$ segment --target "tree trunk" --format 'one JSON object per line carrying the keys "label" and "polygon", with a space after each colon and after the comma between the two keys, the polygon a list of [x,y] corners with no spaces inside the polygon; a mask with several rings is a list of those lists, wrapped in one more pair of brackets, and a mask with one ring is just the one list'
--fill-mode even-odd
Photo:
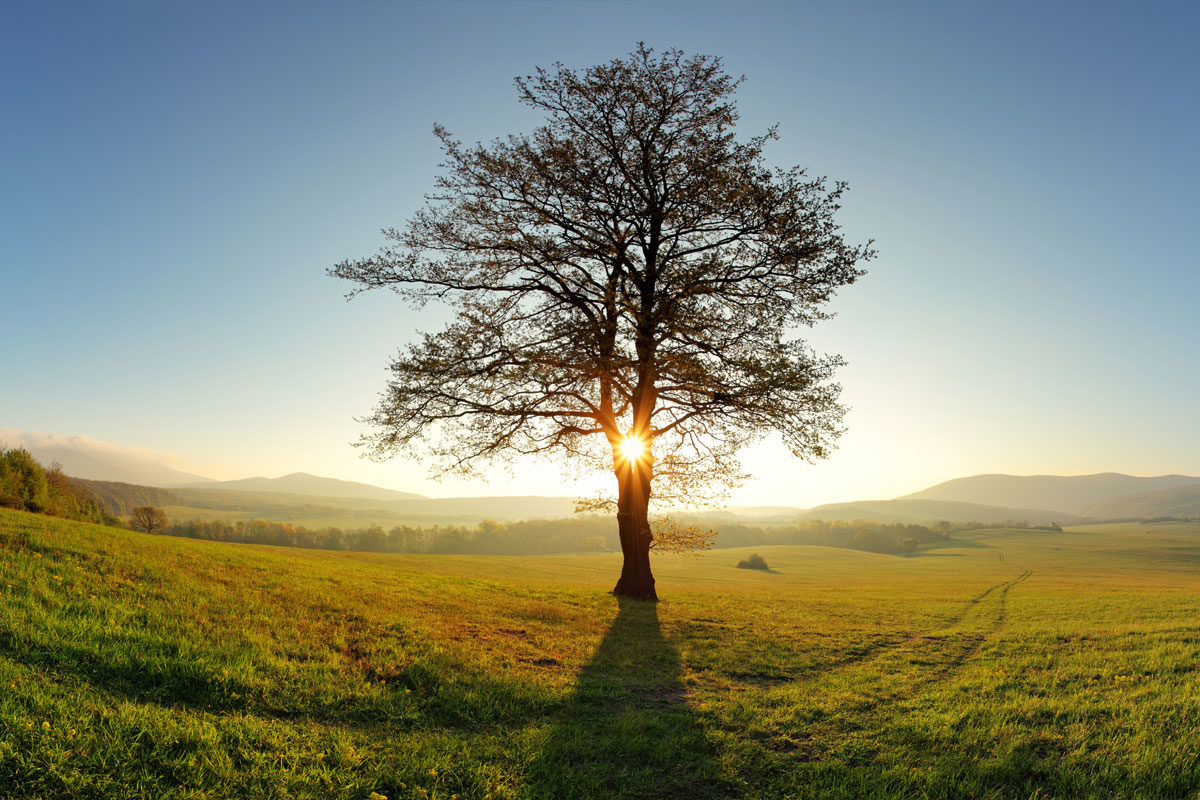
{"label": "tree trunk", "polygon": [[648,519],[648,505],[650,494],[651,475],[649,463],[624,461],[616,466],[615,470],[619,486],[617,515],[620,541],[624,558],[622,572],[613,594],[620,597],[658,601],[654,579],[650,567],[649,552],[652,539]]}

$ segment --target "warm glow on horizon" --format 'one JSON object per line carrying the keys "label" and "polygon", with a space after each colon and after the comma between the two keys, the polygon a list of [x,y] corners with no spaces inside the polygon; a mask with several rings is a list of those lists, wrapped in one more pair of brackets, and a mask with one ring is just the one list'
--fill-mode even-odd
{"label": "warm glow on horizon", "polygon": [[648,450],[645,440],[635,435],[626,435],[619,445],[619,448],[622,455],[628,462],[637,462],[645,456]]}

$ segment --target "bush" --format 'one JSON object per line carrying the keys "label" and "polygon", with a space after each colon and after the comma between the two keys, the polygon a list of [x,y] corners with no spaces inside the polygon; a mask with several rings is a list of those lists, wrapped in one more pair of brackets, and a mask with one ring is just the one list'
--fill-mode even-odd
{"label": "bush", "polygon": [[25,509],[34,512],[43,511],[50,499],[50,489],[44,471],[27,450],[20,448],[0,452],[0,493],[17,497],[21,500]]}
{"label": "bush", "polygon": [[57,463],[47,470],[38,463],[26,449],[17,448],[8,450],[0,450],[0,507],[22,509],[64,518],[109,525],[117,524],[118,520],[102,508],[88,492],[65,475]]}
{"label": "bush", "polygon": [[769,570],[768,566],[764,559],[756,553],[738,563],[736,567],[744,569]]}

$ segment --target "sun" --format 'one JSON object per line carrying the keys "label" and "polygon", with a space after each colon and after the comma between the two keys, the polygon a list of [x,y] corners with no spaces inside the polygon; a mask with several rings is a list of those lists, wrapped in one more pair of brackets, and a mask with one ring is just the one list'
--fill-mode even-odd
{"label": "sun", "polygon": [[628,461],[633,462],[637,462],[645,456],[647,450],[645,441],[641,438],[633,435],[626,435],[619,445],[620,451],[623,457]]}

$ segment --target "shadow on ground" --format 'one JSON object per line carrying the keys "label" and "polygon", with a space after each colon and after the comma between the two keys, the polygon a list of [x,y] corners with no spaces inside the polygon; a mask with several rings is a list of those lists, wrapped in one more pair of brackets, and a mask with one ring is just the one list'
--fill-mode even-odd
{"label": "shadow on ground", "polygon": [[618,615],[580,675],[564,711],[554,725],[529,774],[531,798],[715,798],[731,796],[731,786],[722,774],[714,746],[708,741],[695,710],[686,703],[678,650],[662,636],[656,603],[621,599]]}

